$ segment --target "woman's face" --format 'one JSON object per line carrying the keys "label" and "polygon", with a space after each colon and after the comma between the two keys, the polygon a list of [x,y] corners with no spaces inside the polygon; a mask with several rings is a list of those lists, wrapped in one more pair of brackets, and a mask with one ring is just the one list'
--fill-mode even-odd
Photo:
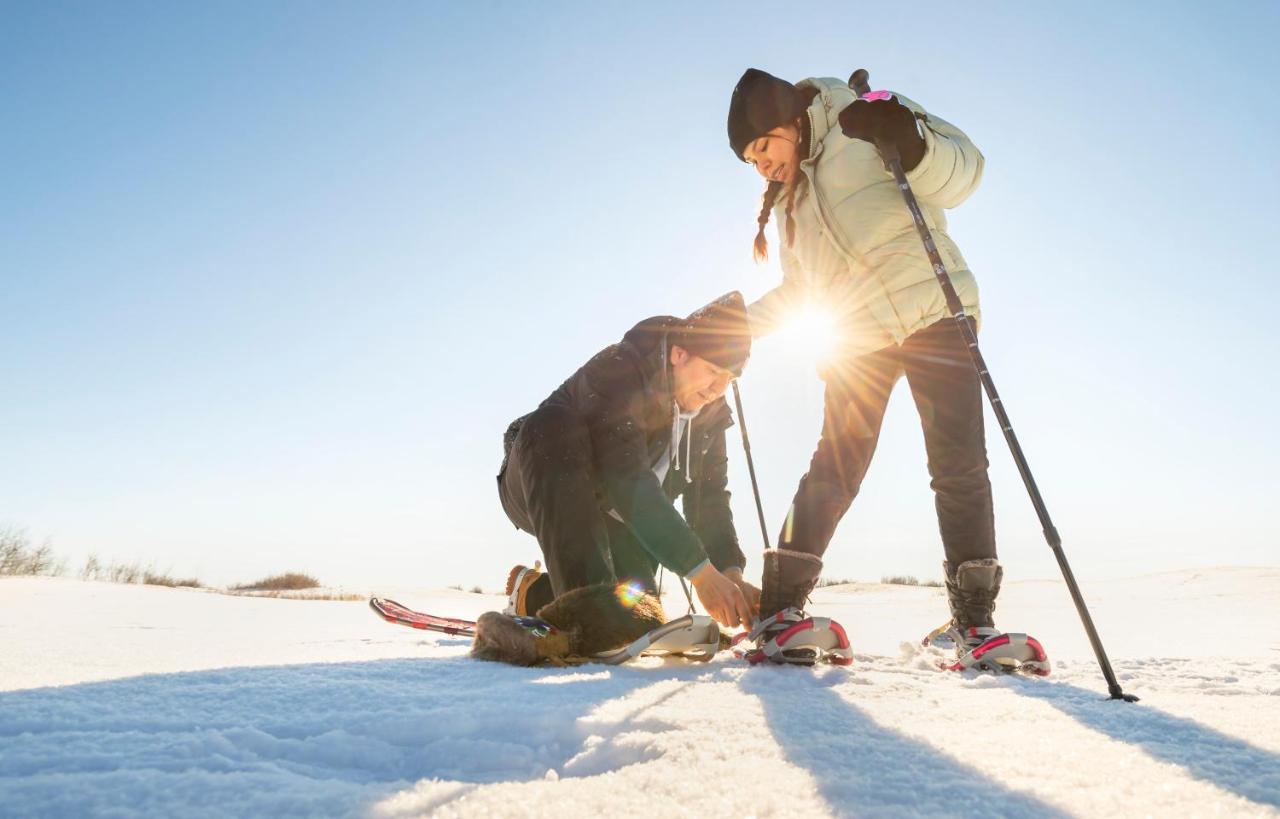
{"label": "woman's face", "polygon": [[799,129],[792,125],[783,125],[775,128],[749,143],[743,154],[744,158],[753,165],[761,176],[772,182],[791,183],[799,169],[797,150],[799,135]]}

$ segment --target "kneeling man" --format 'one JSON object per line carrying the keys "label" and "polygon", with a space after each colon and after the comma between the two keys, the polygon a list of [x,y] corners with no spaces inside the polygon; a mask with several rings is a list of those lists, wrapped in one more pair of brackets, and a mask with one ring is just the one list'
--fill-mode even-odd
{"label": "kneeling man", "polygon": [[[723,395],[731,380],[741,374],[750,353],[751,336],[741,293],[732,292],[686,318],[663,316],[645,319],[579,369],[532,412],[511,423],[504,437],[504,461],[497,480],[501,504],[513,525],[536,536],[548,571],[512,573],[512,612],[536,616],[557,628],[559,641],[527,641],[517,634],[497,635],[482,628],[472,652],[478,657],[526,663],[567,655],[585,656],[624,645],[665,621],[655,590],[658,564],[690,580],[708,614],[727,627],[749,626],[758,592],[741,578],[745,562],[733,523],[727,487],[726,431],[733,422]],[[673,504],[682,497],[683,518]]]}

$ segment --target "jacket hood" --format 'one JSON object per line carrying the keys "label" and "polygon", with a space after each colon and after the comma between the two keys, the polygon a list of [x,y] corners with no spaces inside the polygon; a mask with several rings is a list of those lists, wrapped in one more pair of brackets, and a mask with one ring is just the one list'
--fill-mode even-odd
{"label": "jacket hood", "polygon": [[809,159],[815,159],[820,152],[823,142],[832,129],[838,128],[839,115],[846,107],[857,99],[856,95],[846,82],[837,78],[826,77],[822,78],[808,78],[797,83],[797,88],[815,88],[820,92],[810,104],[807,110],[810,116],[813,150]]}
{"label": "jacket hood", "polygon": [[654,316],[638,323],[625,334],[622,341],[634,347],[643,357],[647,358],[658,350],[662,345],[662,341],[672,327],[680,323],[682,319],[672,316]]}
{"label": "jacket hood", "polygon": [[[686,319],[673,316],[654,316],[639,322],[624,335],[622,342],[632,347],[645,363],[647,383],[646,391],[655,396],[666,395],[661,399],[669,414],[672,390],[670,371],[666,357],[670,348],[669,334],[684,323]],[[702,409],[697,415],[701,422],[728,425],[732,423],[726,400],[723,396]]]}

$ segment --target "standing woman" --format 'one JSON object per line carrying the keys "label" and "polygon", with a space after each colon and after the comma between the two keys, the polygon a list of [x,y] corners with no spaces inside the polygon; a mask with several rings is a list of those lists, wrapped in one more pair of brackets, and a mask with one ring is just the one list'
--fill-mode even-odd
{"label": "standing woman", "polygon": [[952,617],[951,634],[961,654],[999,634],[991,617],[1003,572],[997,561],[980,383],[893,177],[886,171],[871,140],[878,138],[894,143],[965,310],[976,329],[979,313],[977,282],[946,230],[945,209],[959,206],[978,187],[984,157],[963,132],[899,95],[873,102],[859,101],[845,81],[817,77],[793,84],[756,69],[748,69],[733,90],[727,129],[733,153],[767,180],[754,246],[756,260],[767,257],[766,226],[772,216],[778,226],[783,282],[749,307],[753,336],[765,336],[805,302],[819,302],[832,313],[841,336],[836,351],[821,374],[825,384],[823,430],[809,468],[799,484],[775,550],[766,552],[761,618],[788,608],[802,608],[821,571],[822,557],[838,523],[857,494],[875,450],[889,395],[904,374],[921,419],[945,557],[944,568]]}

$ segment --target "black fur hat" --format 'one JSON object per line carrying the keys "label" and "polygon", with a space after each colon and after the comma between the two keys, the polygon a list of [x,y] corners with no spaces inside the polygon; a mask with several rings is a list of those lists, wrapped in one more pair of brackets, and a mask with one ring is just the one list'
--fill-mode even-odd
{"label": "black fur hat", "polygon": [[754,68],[750,68],[742,76],[733,90],[728,116],[728,134],[731,147],[737,157],[744,161],[743,152],[752,141],[776,127],[793,121],[804,113],[806,105],[797,88],[791,83]]}

